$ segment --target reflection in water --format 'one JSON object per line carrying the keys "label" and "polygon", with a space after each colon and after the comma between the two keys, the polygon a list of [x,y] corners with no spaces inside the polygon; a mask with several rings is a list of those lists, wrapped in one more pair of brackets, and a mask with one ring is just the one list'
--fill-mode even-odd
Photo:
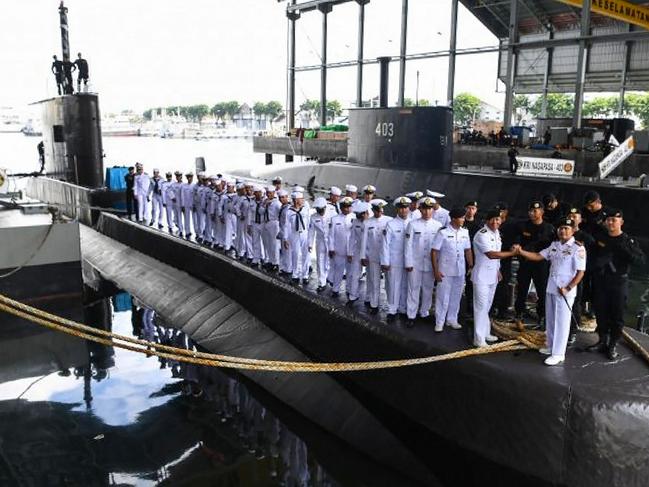
{"label": "reflection in water", "polygon": [[[87,343],[87,361],[62,365],[53,360],[50,372],[41,377],[26,376],[0,384],[0,485],[219,485],[223,484],[240,485],[328,486],[339,485],[320,464],[304,442],[251,394],[247,386],[219,370],[150,357],[93,343]],[[195,345],[185,334],[162,323],[153,312],[134,302],[130,311],[113,313],[109,300],[100,300],[86,308],[86,322],[122,334],[136,336],[176,347],[191,348]],[[123,295],[114,299],[115,309],[123,309]]]}

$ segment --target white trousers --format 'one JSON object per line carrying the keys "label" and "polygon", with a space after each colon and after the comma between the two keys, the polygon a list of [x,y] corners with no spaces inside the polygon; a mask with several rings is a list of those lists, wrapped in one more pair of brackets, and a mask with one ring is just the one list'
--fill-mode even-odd
{"label": "white trousers", "polygon": [[276,238],[279,231],[279,222],[275,220],[264,222],[264,226],[262,234],[262,239],[266,256],[266,262],[275,265],[279,265],[279,240]]}
{"label": "white trousers", "polygon": [[412,271],[407,273],[408,288],[407,301],[407,314],[409,319],[415,319],[419,309],[419,315],[423,318],[429,316],[430,309],[432,305],[432,298],[434,286],[434,280],[432,271],[422,271],[414,268]]}
{"label": "white trousers", "polygon": [[482,345],[486,344],[486,338],[491,332],[491,322],[489,316],[489,311],[491,307],[496,289],[497,283],[490,284],[478,283],[473,283],[473,300],[474,322],[474,342]]}
{"label": "white trousers", "polygon": [[362,266],[361,263],[360,256],[353,256],[352,261],[348,267],[346,277],[346,289],[349,299],[353,301],[359,298],[362,292],[361,285]]}
{"label": "white trousers", "polygon": [[376,262],[370,261],[367,267],[366,284],[366,296],[365,300],[370,302],[370,306],[376,309],[379,305],[380,291],[380,283],[381,271],[380,262]]}
{"label": "white trousers", "polygon": [[203,240],[207,243],[211,243],[213,241],[212,238],[213,226],[214,222],[213,218],[211,214],[206,214],[205,217],[203,232],[202,236]]}
{"label": "white trousers", "polygon": [[565,353],[570,332],[571,316],[571,310],[576,296],[566,296],[567,303],[560,294],[554,294],[546,293],[545,309],[547,346],[551,351],[551,355],[558,357],[565,358]]}
{"label": "white trousers", "polygon": [[204,214],[200,207],[196,209],[192,209],[192,219],[195,235],[196,233],[196,239],[200,237],[202,233],[203,222],[204,218],[203,219]]}
{"label": "white trousers", "polygon": [[160,195],[153,194],[152,200],[151,221],[153,224],[162,225],[163,215],[163,209],[162,196]]}
{"label": "white trousers", "polygon": [[328,256],[327,246],[325,241],[317,237],[315,239],[315,247],[316,267],[318,278],[318,286],[320,287],[325,286],[327,281],[329,268],[329,262],[330,260]]}
{"label": "white trousers", "polygon": [[169,204],[164,207],[165,211],[167,224],[169,230],[173,230],[173,224],[175,215],[174,214],[174,209],[173,205]]}
{"label": "white trousers", "polygon": [[246,227],[245,220],[237,219],[237,232],[235,240],[235,248],[238,256],[242,257],[247,255],[246,236]]}
{"label": "white trousers", "polygon": [[407,300],[408,280],[402,262],[397,265],[391,265],[389,270],[386,274],[386,291],[388,303],[388,314],[406,313],[407,305]]}
{"label": "white trousers", "polygon": [[143,221],[146,219],[149,212],[149,203],[146,195],[137,194],[136,196],[138,203],[138,221]]}
{"label": "white trousers", "polygon": [[263,260],[264,252],[262,241],[263,223],[254,223],[251,225],[252,241],[252,263],[257,264]]}
{"label": "white trousers", "polygon": [[173,210],[175,219],[175,223],[178,230],[181,235],[182,235],[183,231],[183,208],[174,203],[173,206]]}
{"label": "white trousers", "polygon": [[235,242],[237,234],[237,219],[235,214],[231,213],[225,213],[225,223],[223,223],[223,239],[222,244],[225,250],[229,250],[233,247],[233,243]]}
{"label": "white trousers", "polygon": [[330,264],[329,269],[328,278],[332,285],[332,291],[337,293],[340,292],[340,288],[345,272],[346,267],[348,266],[347,257],[346,255],[339,255],[337,252],[330,260]]}
{"label": "white trousers", "polygon": [[308,274],[310,259],[310,255],[308,251],[308,242],[306,230],[301,232],[295,232],[290,235],[289,248],[291,254],[292,274],[292,278],[304,279],[308,278]]}
{"label": "white trousers", "polygon": [[461,298],[465,282],[464,276],[446,276],[436,285],[435,312],[436,324],[442,327],[445,323],[454,324],[458,324],[458,316]]}
{"label": "white trousers", "polygon": [[184,207],[182,208],[184,228],[184,233],[185,237],[187,237],[192,234],[191,233],[191,228],[192,212],[191,207]]}

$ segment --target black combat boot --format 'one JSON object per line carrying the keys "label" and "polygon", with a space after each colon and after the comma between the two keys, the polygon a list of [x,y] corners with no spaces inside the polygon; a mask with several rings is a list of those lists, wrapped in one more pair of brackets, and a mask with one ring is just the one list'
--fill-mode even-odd
{"label": "black combat boot", "polygon": [[585,350],[589,352],[600,352],[604,353],[607,352],[608,348],[608,344],[607,343],[608,341],[606,336],[600,335],[599,339],[595,344],[588,346]]}

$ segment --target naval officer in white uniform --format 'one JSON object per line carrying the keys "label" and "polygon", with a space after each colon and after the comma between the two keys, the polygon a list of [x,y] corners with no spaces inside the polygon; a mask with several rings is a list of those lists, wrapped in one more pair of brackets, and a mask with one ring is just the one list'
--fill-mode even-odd
{"label": "naval officer in white uniform", "polygon": [[351,197],[344,197],[339,202],[340,214],[334,215],[329,222],[329,226],[327,246],[330,259],[328,278],[332,288],[332,297],[338,297],[345,270],[349,270],[350,263],[347,262],[347,253],[348,243],[351,232],[352,223],[355,216],[351,211],[353,201]]}
{"label": "naval officer in white uniform", "polygon": [[372,210],[373,216],[366,220],[364,227],[364,244],[361,249],[361,259],[367,267],[366,296],[365,300],[370,302],[370,314],[376,314],[379,310],[379,303],[381,276],[381,253],[383,245],[383,232],[386,225],[393,218],[383,214],[383,209],[388,203],[382,199],[371,199],[370,204]]}
{"label": "naval officer in white uniform", "polygon": [[501,251],[502,244],[499,229],[501,223],[500,210],[492,209],[487,212],[485,226],[474,236],[473,245],[475,264],[471,277],[473,285],[474,335],[474,345],[478,347],[486,346],[488,342],[497,341],[497,337],[490,333],[491,325],[489,313],[497,285],[502,276],[500,272],[500,259],[515,256],[514,251]]}
{"label": "naval officer in white uniform", "polygon": [[435,332],[442,332],[445,324],[454,329],[460,329],[462,325],[458,324],[458,314],[467,270],[473,268],[473,258],[471,250],[471,243],[468,230],[463,228],[465,211],[460,208],[454,208],[449,213],[449,225],[441,229],[437,234],[433,243],[432,260],[433,269],[436,283],[435,312],[436,323]]}
{"label": "naval officer in white uniform", "polygon": [[521,256],[532,261],[540,261],[547,260],[551,263],[546,291],[545,310],[547,347],[540,349],[541,353],[549,356],[544,363],[550,366],[557,365],[565,360],[565,353],[570,332],[572,308],[577,292],[577,287],[583,278],[586,264],[586,249],[574,239],[575,222],[568,217],[559,221],[557,232],[559,240],[552,242],[550,246],[537,253],[523,250],[520,246],[514,246],[514,250]]}
{"label": "naval officer in white uniform", "polygon": [[409,222],[406,228],[404,252],[404,266],[408,277],[407,318],[406,327],[412,327],[418,311],[421,318],[428,318],[432,303],[432,297],[434,286],[434,279],[431,259],[432,245],[436,234],[442,226],[438,221],[432,219],[433,205],[433,197],[424,197],[419,202],[420,218]]}
{"label": "naval officer in white uniform", "polygon": [[388,307],[386,319],[389,323],[395,320],[397,312],[406,314],[407,284],[407,278],[404,266],[405,231],[409,220],[409,207],[411,203],[410,198],[403,196],[396,199],[393,203],[398,214],[386,224],[384,231],[383,246],[381,254],[381,267],[386,276],[385,283]]}

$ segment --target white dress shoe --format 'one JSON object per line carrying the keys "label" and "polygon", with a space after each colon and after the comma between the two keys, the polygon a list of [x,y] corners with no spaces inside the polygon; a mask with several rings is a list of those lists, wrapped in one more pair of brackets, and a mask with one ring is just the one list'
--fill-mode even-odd
{"label": "white dress shoe", "polygon": [[560,356],[551,355],[551,356],[546,359],[545,359],[544,363],[549,366],[553,366],[561,363],[564,362],[565,358],[566,357]]}
{"label": "white dress shoe", "polygon": [[544,355],[551,355],[551,349],[549,348],[544,347],[544,348],[539,349],[539,352]]}
{"label": "white dress shoe", "polygon": [[444,327],[444,325],[442,324],[436,324],[434,328],[434,331],[437,332],[442,332]]}
{"label": "white dress shoe", "polygon": [[488,346],[486,342],[479,342],[474,340],[473,344],[474,346],[479,348]]}
{"label": "white dress shoe", "polygon": [[498,341],[498,337],[490,334],[485,337],[485,338],[488,343],[490,343]]}
{"label": "white dress shoe", "polygon": [[447,326],[453,329],[460,329],[463,327],[458,323],[453,323],[447,322],[446,325]]}

